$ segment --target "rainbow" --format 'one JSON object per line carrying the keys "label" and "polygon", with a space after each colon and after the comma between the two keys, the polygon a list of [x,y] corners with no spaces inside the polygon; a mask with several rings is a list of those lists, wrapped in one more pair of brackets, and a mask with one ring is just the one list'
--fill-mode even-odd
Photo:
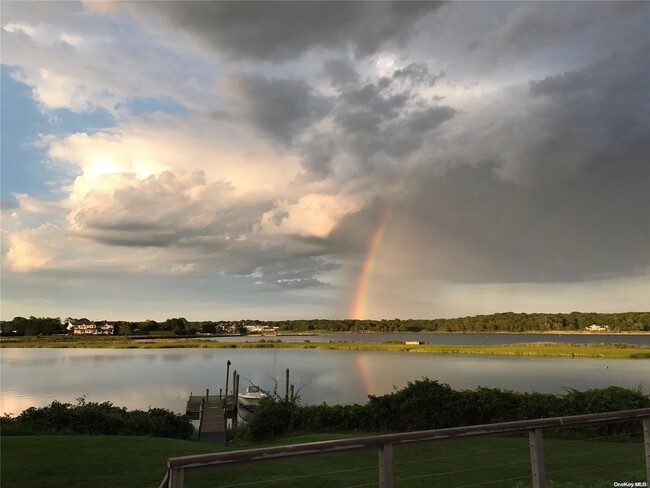
{"label": "rainbow", "polygon": [[357,282],[353,301],[350,310],[349,315],[352,319],[359,320],[364,318],[364,308],[368,291],[369,280],[373,269],[373,265],[377,255],[380,243],[386,229],[392,207],[404,185],[405,180],[407,175],[407,171],[402,171],[392,187],[388,189],[377,225],[372,235],[368,245],[366,253]]}
{"label": "rainbow", "polygon": [[363,318],[365,301],[369,282],[369,278],[372,271],[373,263],[376,256],[379,244],[383,236],[386,225],[388,211],[386,211],[382,216],[370,240],[362,267],[359,276],[357,283],[353,302],[349,312],[352,319],[358,320]]}

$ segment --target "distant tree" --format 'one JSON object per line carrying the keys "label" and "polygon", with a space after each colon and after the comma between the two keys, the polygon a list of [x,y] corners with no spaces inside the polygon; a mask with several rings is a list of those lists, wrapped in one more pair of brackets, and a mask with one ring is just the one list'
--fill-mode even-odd
{"label": "distant tree", "polygon": [[209,333],[213,334],[217,332],[217,328],[215,324],[211,322],[205,322],[201,324],[201,331],[204,333]]}

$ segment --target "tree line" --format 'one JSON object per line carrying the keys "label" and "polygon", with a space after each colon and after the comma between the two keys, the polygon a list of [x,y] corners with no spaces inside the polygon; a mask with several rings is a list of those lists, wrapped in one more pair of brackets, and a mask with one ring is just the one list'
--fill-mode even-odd
{"label": "tree line", "polygon": [[[650,312],[598,313],[573,312],[569,313],[517,313],[508,312],[488,315],[471,316],[448,319],[419,319],[345,320],[321,319],[274,321],[252,320],[226,321],[189,321],[183,317],[170,319],[160,322],[154,320],[136,321],[114,321],[116,335],[173,335],[177,336],[203,334],[245,333],[245,325],[255,325],[275,327],[282,332],[467,332],[562,332],[581,331],[592,325],[606,327],[613,332],[650,332]],[[15,317],[12,321],[0,321],[2,335],[22,335],[33,336],[71,333],[66,327],[68,322],[59,318],[33,317]]]}
{"label": "tree line", "polygon": [[[178,336],[204,334],[223,334],[228,333],[243,334],[246,321],[198,321],[192,322],[182,317],[180,318],[171,318],[161,322],[153,320],[137,321],[100,321],[114,324],[116,335],[173,335]],[[3,335],[30,336],[61,334],[73,334],[68,328],[69,321],[75,322],[82,321],[90,322],[87,318],[74,319],[70,318],[62,320],[58,317],[16,317],[9,321],[0,321],[0,329]]]}
{"label": "tree line", "polygon": [[320,319],[308,320],[295,320],[268,322],[260,321],[249,321],[263,325],[278,327],[280,331],[308,332],[312,331],[353,332],[461,332],[547,332],[552,331],[565,332],[585,330],[589,326],[596,325],[603,326],[614,332],[650,332],[650,312],[596,313],[573,312],[569,313],[518,313],[506,312],[487,315],[481,315],[447,319],[410,319],[402,320],[398,318],[377,320],[324,320]]}

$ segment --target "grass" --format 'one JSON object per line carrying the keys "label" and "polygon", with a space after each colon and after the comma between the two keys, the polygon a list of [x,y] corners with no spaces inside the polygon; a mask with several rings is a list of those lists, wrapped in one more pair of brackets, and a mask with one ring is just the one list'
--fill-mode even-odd
{"label": "grass", "polygon": [[16,487],[33,488],[78,487],[157,487],[162,479],[166,470],[166,459],[171,456],[197,454],[215,451],[214,447],[194,442],[159,438],[116,436],[32,436],[8,437],[4,436],[0,438],[1,448],[1,485],[6,488]]}
{"label": "grass", "polygon": [[[106,436],[31,436],[31,437],[1,437],[1,483],[4,488],[111,487],[157,487],[164,476],[167,457],[222,451],[223,447],[162,438]],[[525,488],[531,485],[527,437],[504,437],[500,438],[478,438],[399,446],[394,450],[394,469],[397,486],[406,488],[470,486],[474,484]],[[354,486],[377,482],[377,453],[372,449],[333,454],[261,462],[186,471],[185,486],[189,488],[222,487],[235,485],[291,488],[313,487],[329,488]],[[552,486],[577,488],[599,486],[611,487],[614,481],[640,481],[644,473],[643,447],[641,442],[581,441],[545,439],[547,474]],[[275,445],[317,441],[345,437],[345,435],[323,434],[293,437],[276,441],[266,445]]]}
{"label": "grass", "polygon": [[29,337],[3,338],[0,342],[1,348],[129,348],[152,349],[175,348],[277,348],[335,350],[410,352],[436,354],[466,354],[552,357],[619,358],[650,358],[650,346],[641,346],[626,344],[590,344],[536,343],[500,345],[408,345],[396,342],[384,343],[346,342],[283,342],[279,341],[257,342],[225,342],[194,339],[135,339],[117,336],[109,337],[91,337],[54,336],[50,337]]}

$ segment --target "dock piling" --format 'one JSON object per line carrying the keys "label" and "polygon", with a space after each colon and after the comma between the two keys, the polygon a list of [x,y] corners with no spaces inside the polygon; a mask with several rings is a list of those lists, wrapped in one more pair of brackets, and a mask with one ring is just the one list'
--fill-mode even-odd
{"label": "dock piling", "polygon": [[227,367],[226,378],[225,393],[226,399],[225,397],[224,405],[227,406],[228,389],[229,373],[229,369],[231,364],[232,364],[230,360],[227,360]]}
{"label": "dock piling", "polygon": [[236,428],[238,424],[238,403],[239,383],[240,375],[236,374],[234,379],[233,392],[233,403],[234,413],[232,423],[232,428]]}
{"label": "dock piling", "polygon": [[289,397],[289,383],[290,371],[288,367],[286,370],[286,383],[285,400],[288,401]]}

